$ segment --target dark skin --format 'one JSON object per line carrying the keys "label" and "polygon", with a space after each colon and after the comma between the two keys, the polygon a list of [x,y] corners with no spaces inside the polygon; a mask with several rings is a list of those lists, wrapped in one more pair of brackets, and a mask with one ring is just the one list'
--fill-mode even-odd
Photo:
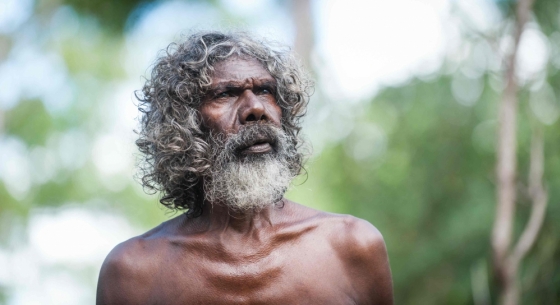
{"label": "dark skin", "polygon": [[[196,218],[188,218],[182,215],[163,223],[151,231],[120,244],[106,258],[100,273],[97,296],[97,305],[116,304],[393,304],[391,275],[384,241],[378,230],[368,222],[351,216],[324,213],[284,199],[281,204],[271,205],[261,210],[243,214],[232,212],[222,203],[206,203],[202,215]],[[235,133],[243,125],[264,121],[281,127],[281,108],[276,104],[274,78],[255,60],[232,58],[216,64],[211,88],[200,110],[205,126],[217,132]],[[247,154],[271,153],[272,147],[269,143],[260,143],[243,150]]]}

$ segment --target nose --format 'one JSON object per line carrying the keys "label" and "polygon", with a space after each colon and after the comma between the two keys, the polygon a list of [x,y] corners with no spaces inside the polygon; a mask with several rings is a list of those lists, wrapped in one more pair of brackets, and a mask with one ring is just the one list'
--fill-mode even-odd
{"label": "nose", "polygon": [[257,122],[263,120],[267,121],[269,119],[266,113],[265,103],[258,98],[251,90],[246,90],[241,97],[241,104],[238,110],[239,121],[243,125],[247,124],[251,122]]}

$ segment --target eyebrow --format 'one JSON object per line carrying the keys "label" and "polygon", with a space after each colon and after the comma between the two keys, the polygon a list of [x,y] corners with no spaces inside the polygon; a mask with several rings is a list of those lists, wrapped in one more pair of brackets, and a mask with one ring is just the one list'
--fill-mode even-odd
{"label": "eyebrow", "polygon": [[227,81],[229,82],[221,82],[217,84],[210,87],[210,91],[216,92],[217,91],[228,90],[237,89],[243,86],[245,82]]}
{"label": "eyebrow", "polygon": [[[242,87],[246,84],[246,81],[224,81],[226,82],[221,82],[215,85],[210,87],[209,91],[214,92],[226,90],[234,90],[238,89]],[[277,85],[275,80],[262,80],[264,81],[257,82],[256,88],[276,89]]]}
{"label": "eyebrow", "polygon": [[262,82],[259,86],[259,87],[263,87],[276,88],[277,86],[277,85],[276,81],[270,80],[266,80]]}

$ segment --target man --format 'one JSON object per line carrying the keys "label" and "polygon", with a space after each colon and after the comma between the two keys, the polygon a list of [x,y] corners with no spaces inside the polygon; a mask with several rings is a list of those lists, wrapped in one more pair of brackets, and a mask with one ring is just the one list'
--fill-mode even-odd
{"label": "man", "polygon": [[288,51],[244,33],[201,32],[192,35],[183,43],[171,46],[155,65],[151,76],[138,96],[143,114],[137,145],[144,156],[142,183],[146,189],[163,193],[161,203],[172,209],[186,212],[137,237],[118,245],[107,257],[101,270],[98,286],[97,304],[392,304],[392,281],[384,242],[380,233],[368,222],[349,216],[320,212],[282,198],[291,181],[302,169],[302,157],[298,135],[312,85]]}

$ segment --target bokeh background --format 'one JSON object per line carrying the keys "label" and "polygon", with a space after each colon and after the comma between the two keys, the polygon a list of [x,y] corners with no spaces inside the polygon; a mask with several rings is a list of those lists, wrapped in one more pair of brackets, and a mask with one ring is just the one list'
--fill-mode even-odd
{"label": "bokeh background", "polygon": [[[291,0],[153,1],[149,0],[0,0],[0,304],[93,304],[100,264],[113,246],[176,215],[160,207],[157,196],[147,196],[133,179],[137,153],[134,143],[138,115],[133,92],[140,89],[159,51],[194,29],[246,29],[293,46],[317,82],[303,133],[314,146],[305,177],[299,178],[287,197],[309,206],[328,211],[356,215],[373,223],[385,236],[393,274],[396,304],[493,304],[496,300],[496,286],[492,275],[490,237],[495,213],[495,148],[498,104],[504,88],[504,56],[512,46],[513,0]],[[549,193],[549,204],[539,239],[521,266],[522,304],[560,304],[560,0],[537,0],[520,44],[516,70],[520,85],[518,152],[520,186],[527,177],[531,126],[538,123],[545,131],[545,178]],[[521,195],[517,206],[516,235],[526,223],[530,209],[529,200]]]}

